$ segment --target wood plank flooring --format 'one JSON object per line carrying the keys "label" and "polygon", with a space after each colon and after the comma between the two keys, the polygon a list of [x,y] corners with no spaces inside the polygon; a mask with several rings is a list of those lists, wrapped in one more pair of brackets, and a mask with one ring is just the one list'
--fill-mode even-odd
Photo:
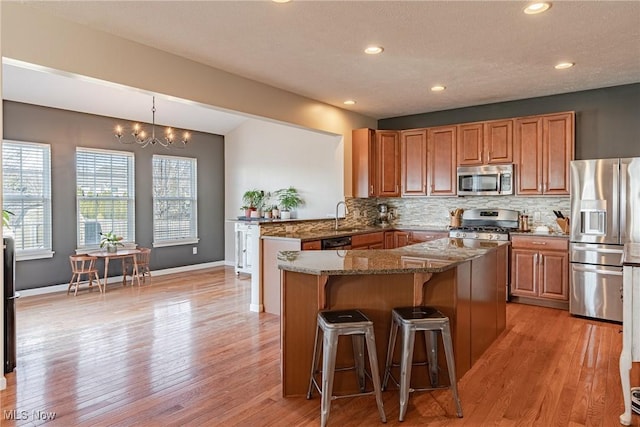
{"label": "wood plank flooring", "polygon": [[[80,289],[77,298],[60,293],[22,298],[17,303],[18,359],[16,372],[7,375],[8,388],[0,393],[0,425],[103,426],[210,426],[311,426],[319,424],[319,399],[281,398],[279,363],[279,316],[249,312],[250,282],[248,276],[236,277],[231,268],[217,268],[157,277],[141,287],[110,285],[107,294]],[[623,410],[618,364],[621,342],[620,325],[571,317],[566,311],[508,303],[507,329],[458,384],[465,418],[456,418],[449,391],[413,393],[404,423],[398,423],[398,393],[394,389],[383,393],[389,426],[618,426],[618,416]],[[329,426],[367,426],[380,425],[373,396],[333,401]]]}

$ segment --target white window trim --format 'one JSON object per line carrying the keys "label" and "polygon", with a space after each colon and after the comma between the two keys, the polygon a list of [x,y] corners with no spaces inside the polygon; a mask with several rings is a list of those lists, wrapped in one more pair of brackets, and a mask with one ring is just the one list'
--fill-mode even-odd
{"label": "white window trim", "polygon": [[154,248],[159,247],[180,246],[181,245],[198,244],[200,239],[196,237],[197,238],[183,239],[164,240],[160,241],[151,243]]}
{"label": "white window trim", "polygon": [[24,250],[20,252],[16,251],[16,261],[26,261],[31,260],[42,259],[53,258],[55,252],[51,250]]}

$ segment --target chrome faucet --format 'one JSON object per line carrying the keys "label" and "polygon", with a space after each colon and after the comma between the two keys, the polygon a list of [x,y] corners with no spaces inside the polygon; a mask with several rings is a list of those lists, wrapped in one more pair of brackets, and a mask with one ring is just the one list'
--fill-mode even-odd
{"label": "chrome faucet", "polygon": [[338,230],[338,222],[339,216],[338,218],[339,212],[339,207],[341,204],[345,206],[344,207],[345,218],[348,212],[347,206],[345,202],[346,201],[339,201],[336,206],[335,221],[335,230]]}

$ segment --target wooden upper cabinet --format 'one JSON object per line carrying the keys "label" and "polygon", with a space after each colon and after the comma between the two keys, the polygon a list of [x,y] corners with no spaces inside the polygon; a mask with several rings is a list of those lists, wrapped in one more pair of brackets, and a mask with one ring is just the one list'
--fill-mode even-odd
{"label": "wooden upper cabinet", "polygon": [[470,166],[488,164],[501,164],[513,162],[513,119],[464,124],[460,125],[457,143],[457,153],[458,165],[463,166]]}
{"label": "wooden upper cabinet", "polygon": [[377,182],[376,137],[374,130],[366,128],[361,129],[356,129],[352,131],[352,186],[353,196],[359,198],[375,197],[377,193]]}
{"label": "wooden upper cabinet", "polygon": [[401,192],[402,196],[427,196],[427,129],[418,129],[400,132],[401,148]]}
{"label": "wooden upper cabinet", "polygon": [[542,194],[542,122],[540,118],[532,117],[534,118],[524,118],[516,120],[515,139],[516,189],[517,194],[523,195],[530,194]]}
{"label": "wooden upper cabinet", "polygon": [[490,164],[513,163],[513,120],[509,119],[507,120],[497,120],[484,123],[484,152],[485,163]]}
{"label": "wooden upper cabinet", "polygon": [[457,160],[456,155],[457,135],[458,125],[428,128],[428,165],[427,169],[428,177],[428,195],[438,195],[447,196],[456,195],[457,190],[456,181],[456,164]]}
{"label": "wooden upper cabinet", "polygon": [[386,197],[395,197],[400,196],[400,144],[398,131],[376,131],[376,156],[378,161],[377,170],[378,180],[377,182],[378,186],[377,196]]}
{"label": "wooden upper cabinet", "polygon": [[457,143],[457,163],[462,166],[483,165],[484,139],[483,123],[472,123],[470,124],[464,124],[459,126],[459,131]]}
{"label": "wooden upper cabinet", "polygon": [[515,123],[515,140],[514,149],[517,183],[516,187],[518,195],[569,195],[569,163],[574,157],[574,112],[563,113],[517,119]]}
{"label": "wooden upper cabinet", "polygon": [[574,140],[574,124],[575,114],[572,112],[550,115],[542,117],[543,137],[542,151],[543,161],[543,193],[551,195],[568,195],[570,187],[570,173],[569,169],[570,161],[574,159],[574,149],[575,145]]}

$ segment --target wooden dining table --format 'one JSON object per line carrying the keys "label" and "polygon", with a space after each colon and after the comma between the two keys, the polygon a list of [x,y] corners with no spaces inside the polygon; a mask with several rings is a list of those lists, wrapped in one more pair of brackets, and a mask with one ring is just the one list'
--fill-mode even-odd
{"label": "wooden dining table", "polygon": [[122,259],[123,285],[126,285],[125,262],[126,258],[131,258],[133,262],[132,283],[133,284],[134,276],[140,286],[140,280],[138,275],[137,256],[135,256],[141,252],[139,249],[119,249],[115,252],[109,252],[105,250],[90,252],[89,255],[104,259],[104,270],[103,283],[105,292],[106,292],[106,288],[108,276],[108,270],[110,259]]}

